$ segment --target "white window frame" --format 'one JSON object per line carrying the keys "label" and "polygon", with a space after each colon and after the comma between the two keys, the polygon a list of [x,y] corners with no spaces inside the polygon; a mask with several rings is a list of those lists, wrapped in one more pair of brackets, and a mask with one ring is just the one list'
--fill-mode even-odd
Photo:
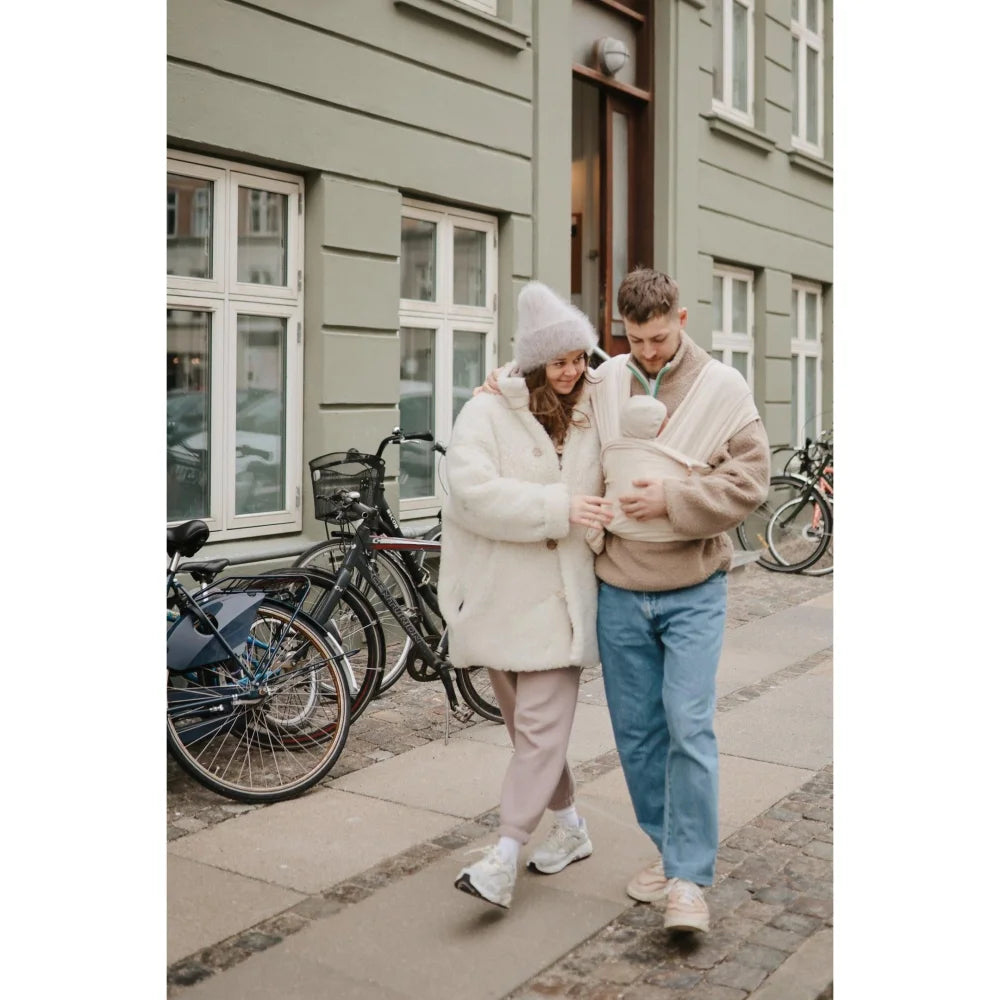
{"label": "white window frame", "polygon": [[[806,0],[799,0],[800,18],[790,20],[792,44],[798,51],[798,79],[792,79],[792,86],[797,89],[798,119],[792,121],[791,145],[819,157],[823,157],[824,121],[824,37],[823,33],[824,17],[823,0],[817,0],[817,31],[808,30],[805,14]],[[807,73],[807,49],[814,49],[817,59],[817,143],[808,142]]]}
{"label": "white window frame", "polygon": [[[754,350],[754,271],[746,269],[716,264],[713,268],[713,296],[714,294],[714,277],[721,277],[723,284],[722,317],[722,330],[714,329],[714,318],[713,325],[711,351],[721,352],[723,363],[732,367],[733,351],[747,353],[747,383],[753,390],[755,365]],[[734,281],[742,281],[748,285],[747,308],[747,317],[749,329],[745,331],[732,331],[732,287]]]}
{"label": "white window frame", "polygon": [[[723,95],[721,100],[713,96],[712,106],[714,111],[718,113],[752,127],[754,123],[755,35],[755,0],[720,0],[722,19],[722,85]],[[746,9],[748,26],[747,37],[747,111],[733,106],[733,50],[734,46],[732,9],[734,4],[738,4]]]}
{"label": "white window frame", "polygon": [[[236,539],[301,530],[302,523],[303,297],[300,287],[303,256],[302,206],[305,181],[293,175],[170,149],[167,159],[167,171],[212,182],[213,223],[212,227],[213,275],[207,279],[167,275],[167,307],[211,312],[211,470],[209,488],[210,511],[203,517],[215,540]],[[237,515],[235,509],[237,342],[237,318],[239,314],[282,317],[286,320],[285,369],[285,508],[279,511]],[[282,286],[262,286],[236,281],[238,186],[249,186],[288,195],[286,225],[288,282]]]}
{"label": "white window frame", "polygon": [[456,3],[468,7],[485,14],[493,16],[497,16],[497,0],[455,0]]}
{"label": "white window frame", "polygon": [[[793,313],[791,319],[792,330],[791,345],[791,364],[796,367],[798,394],[796,412],[793,416],[794,433],[796,438],[792,443],[795,447],[803,447],[808,423],[812,423],[811,437],[815,438],[821,429],[820,419],[823,413],[822,385],[823,381],[823,354],[822,349],[823,327],[823,290],[820,284],[793,278],[792,287]],[[805,414],[805,363],[807,358],[816,358],[815,413]],[[817,296],[816,325],[816,339],[812,340],[805,337],[805,297],[809,293]]]}
{"label": "white window frame", "polygon": [[[452,428],[454,335],[456,331],[480,332],[485,336],[485,360],[487,373],[497,366],[497,325],[498,223],[496,217],[470,211],[407,199],[402,204],[401,219],[406,218],[432,222],[437,226],[435,262],[436,289],[434,302],[400,298],[399,327],[434,330],[435,364],[435,399],[433,432],[437,440],[447,446]],[[455,227],[483,231],[486,235],[486,268],[485,305],[481,307],[453,303],[453,240]],[[434,493],[425,497],[400,499],[400,519],[412,519],[435,515],[440,509],[444,494],[440,465],[442,458],[435,453]]]}

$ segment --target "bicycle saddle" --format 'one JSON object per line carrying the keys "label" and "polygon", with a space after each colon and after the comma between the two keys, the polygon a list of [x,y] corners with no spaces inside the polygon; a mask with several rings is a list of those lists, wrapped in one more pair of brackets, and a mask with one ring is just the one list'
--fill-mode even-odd
{"label": "bicycle saddle", "polygon": [[193,520],[167,529],[167,554],[171,557],[178,552],[185,557],[191,557],[207,542],[210,534],[208,526],[202,520]]}

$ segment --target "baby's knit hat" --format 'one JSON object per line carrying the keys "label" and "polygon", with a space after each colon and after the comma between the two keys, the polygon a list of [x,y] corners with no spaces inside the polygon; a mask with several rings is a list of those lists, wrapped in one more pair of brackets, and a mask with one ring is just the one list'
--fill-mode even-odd
{"label": "baby's knit hat", "polygon": [[597,335],[590,321],[582,311],[565,301],[543,283],[535,281],[526,284],[518,298],[518,323],[515,338],[515,363],[523,374],[547,364],[552,359],[574,350],[583,350],[590,353],[597,344]]}
{"label": "baby's knit hat", "polygon": [[620,426],[623,435],[635,438],[651,439],[656,438],[667,414],[667,407],[657,398],[647,395],[631,396],[621,409]]}

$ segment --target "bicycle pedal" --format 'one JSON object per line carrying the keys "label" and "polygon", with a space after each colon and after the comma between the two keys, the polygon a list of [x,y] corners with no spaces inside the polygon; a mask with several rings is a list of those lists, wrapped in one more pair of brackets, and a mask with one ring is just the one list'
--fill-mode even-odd
{"label": "bicycle pedal", "polygon": [[468,707],[459,705],[453,710],[453,714],[457,721],[464,723],[469,722],[474,716],[474,711]]}

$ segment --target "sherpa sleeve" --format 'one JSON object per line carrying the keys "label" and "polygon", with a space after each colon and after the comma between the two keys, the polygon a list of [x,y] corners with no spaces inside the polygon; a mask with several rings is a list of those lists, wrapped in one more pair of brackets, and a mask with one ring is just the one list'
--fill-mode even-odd
{"label": "sherpa sleeve", "polygon": [[663,480],[667,517],[677,530],[693,538],[708,538],[722,533],[736,526],[767,497],[770,477],[770,458],[769,441],[759,418],[735,434],[718,453],[709,459],[710,471],[682,478]]}
{"label": "sherpa sleeve", "polygon": [[503,415],[498,408],[507,406],[500,398],[481,395],[469,400],[456,419],[446,457],[450,515],[466,530],[493,540],[517,542],[533,542],[567,537],[570,529],[569,520],[570,496],[567,487],[562,482],[543,484],[503,475],[496,423]]}

